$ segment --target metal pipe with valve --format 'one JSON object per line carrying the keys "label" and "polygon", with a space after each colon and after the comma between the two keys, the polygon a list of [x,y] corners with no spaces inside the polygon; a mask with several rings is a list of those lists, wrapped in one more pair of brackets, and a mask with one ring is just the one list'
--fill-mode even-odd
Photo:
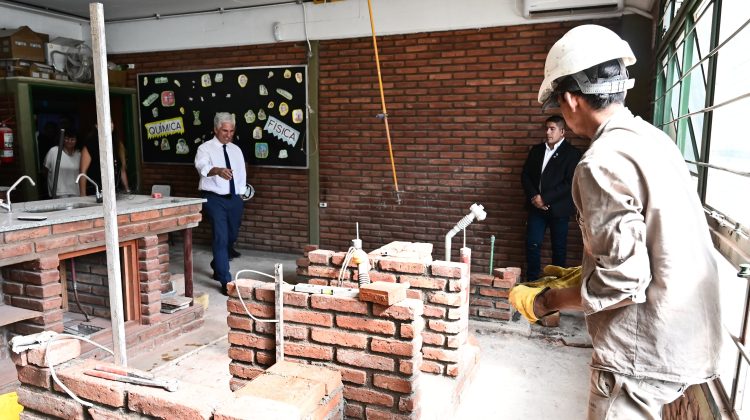
{"label": "metal pipe with valve", "polygon": [[487,215],[484,208],[481,204],[474,203],[470,208],[470,213],[460,220],[445,236],[445,261],[450,262],[451,245],[452,237],[473,222],[475,218],[480,221],[484,220]]}

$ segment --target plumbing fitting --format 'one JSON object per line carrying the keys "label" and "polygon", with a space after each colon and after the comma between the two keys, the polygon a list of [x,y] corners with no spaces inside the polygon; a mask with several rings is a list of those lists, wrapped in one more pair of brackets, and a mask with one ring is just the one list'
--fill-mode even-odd
{"label": "plumbing fitting", "polygon": [[27,179],[35,187],[35,183],[31,177],[25,175],[17,179],[11,187],[7,190],[6,195],[7,204],[0,202],[0,208],[7,209],[8,213],[12,213],[11,198],[11,193],[18,185],[22,180]]}
{"label": "plumbing fitting", "polygon": [[343,286],[344,275],[350,262],[356,264],[358,269],[359,285],[360,286],[371,283],[369,276],[370,266],[368,254],[362,249],[362,241],[359,237],[359,232],[358,223],[356,223],[356,238],[352,240],[352,245],[348,250],[343,262],[339,275],[338,286]]}
{"label": "plumbing fitting", "polygon": [[461,230],[464,229],[476,219],[480,221],[484,220],[486,216],[483,205],[475,203],[470,207],[470,213],[461,219],[445,236],[445,261],[450,263],[451,243],[452,237]]}
{"label": "plumbing fitting", "polygon": [[77,185],[78,184],[81,177],[85,178],[94,185],[95,189],[96,201],[98,203],[102,202],[102,195],[99,189],[99,185],[95,182],[88,176],[84,173],[79,173],[75,181]]}

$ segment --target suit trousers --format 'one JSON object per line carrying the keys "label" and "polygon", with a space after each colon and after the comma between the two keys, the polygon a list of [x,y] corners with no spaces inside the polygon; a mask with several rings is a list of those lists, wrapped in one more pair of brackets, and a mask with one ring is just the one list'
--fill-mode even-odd
{"label": "suit trousers", "polygon": [[203,197],[207,200],[203,207],[203,211],[212,223],[212,244],[214,275],[214,279],[225,285],[233,279],[229,270],[229,258],[228,249],[237,239],[238,234],[244,208],[244,203],[239,195],[219,195],[214,193],[203,191]]}
{"label": "suit trousers", "polygon": [[549,226],[550,234],[550,239],[552,247],[552,264],[563,267],[566,265],[566,252],[569,221],[569,217],[552,217],[537,210],[531,210],[528,215],[527,228],[526,250],[527,268],[526,277],[527,281],[532,281],[538,279],[541,268],[541,249],[545,232]]}

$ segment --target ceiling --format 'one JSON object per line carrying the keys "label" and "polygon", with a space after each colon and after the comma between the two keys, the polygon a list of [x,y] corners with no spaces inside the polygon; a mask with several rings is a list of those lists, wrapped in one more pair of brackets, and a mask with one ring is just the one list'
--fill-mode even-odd
{"label": "ceiling", "polygon": [[[105,21],[109,22],[142,18],[152,18],[157,15],[163,16],[209,12],[215,12],[220,9],[228,10],[249,8],[291,3],[302,3],[303,0],[214,0],[208,2],[204,0],[98,0],[103,5]],[[89,20],[89,5],[93,0],[8,0],[3,3],[28,7],[32,9],[48,11],[82,19]]]}

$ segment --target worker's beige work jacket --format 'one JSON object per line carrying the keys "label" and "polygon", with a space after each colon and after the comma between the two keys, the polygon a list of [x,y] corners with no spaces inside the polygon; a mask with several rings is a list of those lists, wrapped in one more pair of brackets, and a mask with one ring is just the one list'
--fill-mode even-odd
{"label": "worker's beige work jacket", "polygon": [[[623,108],[597,129],[590,148],[575,169],[572,192],[584,241],[582,301],[594,349],[592,367],[638,377],[646,377],[682,383],[699,383],[716,376],[721,342],[718,274],[704,212],[682,156],[669,137]],[[624,299],[635,303],[615,309],[606,309]]]}

